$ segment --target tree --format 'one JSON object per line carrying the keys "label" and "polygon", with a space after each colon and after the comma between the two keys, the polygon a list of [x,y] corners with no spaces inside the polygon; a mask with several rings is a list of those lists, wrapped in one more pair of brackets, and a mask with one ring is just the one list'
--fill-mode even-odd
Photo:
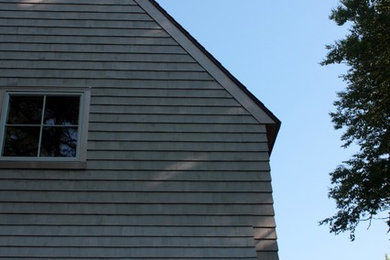
{"label": "tree", "polygon": [[348,65],[348,72],[341,76],[347,84],[346,90],[338,93],[338,99],[334,103],[336,111],[330,114],[335,128],[344,130],[342,137],[343,147],[347,147],[356,142],[361,150],[330,173],[332,186],[328,196],[336,201],[337,210],[336,214],[321,221],[320,224],[328,224],[332,233],[338,234],[349,230],[351,240],[355,240],[355,229],[361,221],[371,221],[381,215],[390,227],[390,107],[390,0],[341,0],[340,5],[331,12],[330,19],[335,21],[339,26],[350,25],[349,34],[344,38],[326,47],[329,51],[322,65],[337,64],[342,63]]}

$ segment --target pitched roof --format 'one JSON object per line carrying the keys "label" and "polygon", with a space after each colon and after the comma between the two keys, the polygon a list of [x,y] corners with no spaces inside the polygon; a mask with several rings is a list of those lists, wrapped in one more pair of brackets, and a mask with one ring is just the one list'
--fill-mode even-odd
{"label": "pitched roof", "polygon": [[261,123],[265,124],[267,128],[268,144],[270,153],[271,153],[279,130],[281,125],[281,121],[255,96],[235,77],[209,52],[185,29],[170,15],[154,0],[134,0],[151,16],[189,53],[230,93],[242,105]]}

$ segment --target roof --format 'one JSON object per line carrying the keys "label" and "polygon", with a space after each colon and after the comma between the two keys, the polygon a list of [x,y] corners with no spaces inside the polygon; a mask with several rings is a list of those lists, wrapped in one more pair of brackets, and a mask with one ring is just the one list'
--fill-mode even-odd
{"label": "roof", "polygon": [[[208,51],[164,9],[154,0],[135,0],[138,4],[148,12],[175,40],[199,62],[203,65],[211,62],[218,69],[233,83],[235,87],[241,90],[241,94],[234,89],[224,80],[222,75],[218,74],[211,66],[204,66],[213,76],[217,76],[216,80],[220,79],[221,85],[227,89],[260,123],[264,123],[267,128],[267,132],[269,152],[271,153],[278,133],[281,125],[281,121],[254,95]],[[257,111],[252,104],[248,104],[246,98],[253,102],[261,112]],[[207,61],[196,51],[198,50],[209,60]],[[242,93],[247,97],[242,97]]]}

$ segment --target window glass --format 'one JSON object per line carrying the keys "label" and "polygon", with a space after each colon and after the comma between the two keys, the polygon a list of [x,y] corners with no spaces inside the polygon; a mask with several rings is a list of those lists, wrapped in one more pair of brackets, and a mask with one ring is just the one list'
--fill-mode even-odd
{"label": "window glass", "polygon": [[23,156],[28,157],[33,156],[37,156],[38,152],[38,146],[40,130],[40,127],[29,127],[31,126],[23,127],[17,127],[7,126],[5,132],[5,141],[3,155],[6,156]]}
{"label": "window glass", "polygon": [[45,157],[76,157],[76,151],[78,135],[78,129],[75,127],[44,127],[42,135],[42,144],[40,156]]}
{"label": "window glass", "polygon": [[40,95],[36,94],[32,95],[14,94],[10,94],[7,113],[3,139],[2,156],[13,157],[68,157],[73,158],[77,157],[77,149],[79,138],[79,112],[81,95],[54,95],[44,94]]}
{"label": "window glass", "polygon": [[64,97],[58,96],[48,96],[46,99],[44,122],[45,125],[62,125],[66,126],[71,125],[78,125],[79,107],[80,97],[65,96]]}
{"label": "window glass", "polygon": [[7,123],[12,124],[40,124],[41,120],[43,104],[43,96],[10,96],[9,101],[9,110]]}

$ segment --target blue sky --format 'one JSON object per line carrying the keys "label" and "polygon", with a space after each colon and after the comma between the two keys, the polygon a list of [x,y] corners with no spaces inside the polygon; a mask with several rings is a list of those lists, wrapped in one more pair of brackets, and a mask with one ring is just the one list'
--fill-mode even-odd
{"label": "blue sky", "polygon": [[390,243],[386,225],[381,221],[374,222],[368,231],[368,224],[363,223],[357,232],[356,241],[350,243],[348,234],[335,235],[329,234],[327,226],[318,226],[318,221],[333,214],[336,210],[333,201],[327,198],[327,192],[330,185],[329,174],[340,162],[349,158],[353,151],[340,148],[341,143],[339,139],[341,132],[334,130],[328,114],[334,109],[332,104],[336,97],[336,93],[344,88],[345,84],[338,76],[347,70],[342,64],[323,67],[318,64],[326,55],[325,45],[343,37],[347,33],[347,28],[341,28],[327,18],[331,9],[337,6],[338,0],[324,0],[320,1],[306,0],[290,1],[238,0],[157,0],[161,5],[235,76],[272,111],[282,120],[282,126],[271,159],[278,239],[281,260],[299,260],[314,259],[318,260],[341,259],[366,260],[385,260],[385,253],[390,253]]}

